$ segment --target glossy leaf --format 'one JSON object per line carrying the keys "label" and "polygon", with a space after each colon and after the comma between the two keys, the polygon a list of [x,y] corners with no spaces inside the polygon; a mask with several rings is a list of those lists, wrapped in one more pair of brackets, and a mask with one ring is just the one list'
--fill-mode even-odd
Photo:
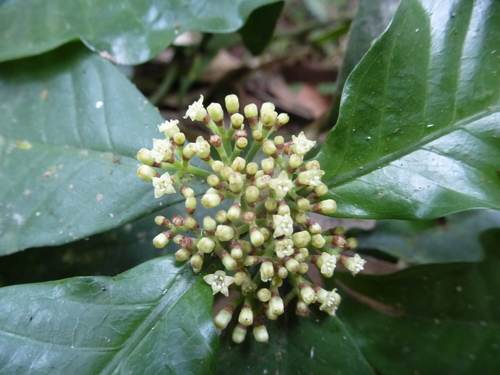
{"label": "glossy leaf", "polygon": [[35,0],[11,0],[0,4],[0,33],[1,37],[0,61],[9,60],[39,54],[54,48],[76,38],[80,38],[92,49],[115,62],[128,65],[141,63],[151,59],[172,43],[176,36],[186,31],[193,30],[212,33],[226,33],[238,30],[253,10],[278,0],[228,0],[216,2],[205,0],[182,1],[134,0],[125,2],[118,0],[109,0],[104,3],[98,0],[78,1],[51,0],[42,2]]}
{"label": "glossy leaf", "polygon": [[339,311],[340,316],[371,365],[382,375],[395,374],[495,374],[498,369],[498,352],[500,348],[500,306],[498,302],[500,295],[500,255],[498,251],[499,229],[488,231],[482,240],[488,255],[484,262],[469,264],[465,263],[417,266],[388,276],[341,275],[340,279],[350,290],[353,297],[345,293]]}
{"label": "glossy leaf", "polygon": [[244,342],[237,345],[232,342],[230,329],[226,329],[221,338],[221,345],[219,361],[217,367],[217,374],[240,374],[244,375],[259,374],[339,374],[374,374],[356,346],[341,321],[331,317],[321,312],[316,312],[307,318],[298,317],[292,312],[289,316],[283,317],[274,322],[266,322],[270,338],[268,343],[259,343],[254,340],[250,329]]}
{"label": "glossy leaf", "polygon": [[500,3],[493,1],[472,2],[467,0],[455,1],[403,0],[390,27],[373,46],[349,77],[344,91],[338,123],[330,133],[318,157],[326,173],[325,177],[330,188],[330,196],[338,201],[339,210],[336,215],[344,217],[418,219],[439,217],[451,213],[474,208],[487,208],[500,209],[500,178],[498,173],[500,156],[500,73]]}
{"label": "glossy leaf", "polygon": [[[163,121],[157,112],[148,102],[112,64],[89,52],[82,45],[72,44],[39,57],[4,63],[0,67],[0,175],[0,256],[22,249],[45,245],[56,245],[72,241],[122,225],[147,213],[177,202],[181,199],[180,193],[155,200],[150,183],[139,180],[135,174],[138,164],[134,156],[141,147],[152,148],[152,138],[160,137],[156,125]],[[192,182],[194,189],[198,185]]]}
{"label": "glossy leaf", "polygon": [[273,3],[254,10],[243,27],[239,31],[243,42],[253,55],[258,55],[263,52],[265,48],[271,39],[278,19],[284,6],[284,1]]}
{"label": "glossy leaf", "polygon": [[185,267],[176,267],[174,257],[165,257],[150,261],[114,278],[104,277],[83,277],[54,282],[0,288],[0,369],[5,373],[92,374],[212,374],[215,366],[215,353],[219,342],[211,319],[212,293],[201,277],[195,276]]}
{"label": "glossy leaf", "polygon": [[411,263],[436,263],[481,261],[483,257],[483,253],[479,240],[479,234],[486,230],[493,228],[500,228],[500,211],[481,210],[454,214],[440,220],[430,221],[410,221],[388,220],[378,221],[376,227],[370,231],[353,234],[359,240],[359,249],[375,249],[380,250]]}

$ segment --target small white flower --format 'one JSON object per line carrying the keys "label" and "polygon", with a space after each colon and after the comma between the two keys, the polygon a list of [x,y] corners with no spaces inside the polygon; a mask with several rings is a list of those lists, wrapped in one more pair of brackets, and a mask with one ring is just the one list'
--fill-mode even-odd
{"label": "small white flower", "polygon": [[306,171],[299,173],[298,178],[300,184],[314,187],[318,186],[321,182],[321,178],[326,173],[322,170],[308,170],[310,171]]}
{"label": "small white flower", "polygon": [[210,285],[211,285],[212,289],[214,295],[219,292],[228,297],[229,291],[227,287],[234,283],[235,279],[231,276],[227,276],[224,271],[219,270],[212,274],[204,276],[204,280]]}
{"label": "small white flower", "polygon": [[294,254],[294,245],[292,240],[290,239],[283,239],[285,240],[278,241],[276,242],[275,247],[275,252],[279,258],[283,258],[285,256],[290,256]]}
{"label": "small white flower", "polygon": [[160,177],[152,177],[152,183],[155,189],[154,191],[155,197],[155,198],[159,198],[165,194],[171,194],[175,193],[175,189],[173,185],[173,181],[174,182],[172,178],[168,172],[166,172]]}
{"label": "small white flower", "polygon": [[197,138],[195,143],[190,143],[188,146],[194,151],[202,158],[206,157],[209,155],[210,151],[210,146],[209,142],[205,140],[202,136],[197,137]]}
{"label": "small white flower", "polygon": [[329,315],[334,316],[338,306],[340,305],[341,299],[340,294],[336,293],[336,289],[334,289],[330,292],[328,292],[324,301],[320,307],[320,310],[324,311],[329,314]]}
{"label": "small white flower", "polygon": [[358,254],[355,254],[354,257],[347,258],[344,262],[344,266],[354,275],[360,272],[360,271],[364,269],[364,264],[367,262],[361,258]]}
{"label": "small white flower", "polygon": [[286,171],[281,171],[281,172],[277,178],[269,180],[268,182],[268,186],[272,189],[274,190],[277,199],[283,199],[291,189],[293,185],[293,183],[288,177],[288,175]]}
{"label": "small white flower", "polygon": [[173,137],[174,135],[175,134],[180,132],[180,130],[178,126],[177,126],[179,122],[178,120],[169,120],[171,121],[166,121],[157,127],[160,132],[164,132],[164,134],[168,137]]}
{"label": "small white flower", "polygon": [[321,273],[326,277],[332,277],[333,275],[334,270],[336,266],[336,261],[337,261],[336,257],[329,254],[330,253],[323,252],[321,257],[323,262],[323,264],[321,267]]}
{"label": "small white flower", "polygon": [[152,149],[150,154],[155,160],[155,162],[160,163],[165,157],[166,155],[169,159],[172,154],[171,145],[170,141],[167,139],[153,139],[153,149]]}
{"label": "small white flower", "polygon": [[185,118],[189,117],[192,121],[203,121],[207,114],[207,112],[203,105],[203,101],[204,99],[203,95],[200,95],[200,99],[189,106],[185,116],[183,117]]}
{"label": "small white flower", "polygon": [[304,134],[304,132],[301,132],[298,137],[292,135],[292,139],[294,143],[292,147],[293,152],[299,155],[304,155],[313,148],[316,143],[316,141],[312,141],[308,140],[307,139]]}
{"label": "small white flower", "polygon": [[276,228],[273,235],[274,238],[279,237],[284,235],[287,237],[291,236],[293,233],[293,221],[289,213],[284,215],[273,215],[273,220]]}

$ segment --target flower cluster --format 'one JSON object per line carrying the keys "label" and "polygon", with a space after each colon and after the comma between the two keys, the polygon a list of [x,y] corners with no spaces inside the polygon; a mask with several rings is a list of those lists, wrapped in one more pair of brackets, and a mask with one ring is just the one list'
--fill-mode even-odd
{"label": "flower cluster", "polygon": [[[175,254],[177,261],[188,261],[195,273],[201,272],[205,263],[216,263],[217,271],[204,277],[214,294],[221,293],[228,297],[231,289],[237,292],[231,302],[217,314],[214,320],[217,327],[223,329],[229,324],[236,309],[240,306],[237,324],[232,333],[233,342],[240,343],[245,339],[248,327],[253,326],[254,339],[265,343],[269,337],[263,321],[277,319],[292,299],[297,298],[296,313],[303,316],[310,315],[310,305],[317,304],[321,310],[333,316],[342,299],[335,289],[328,291],[310,281],[308,274],[310,267],[316,267],[324,277],[330,278],[340,263],[354,275],[363,269],[365,262],[358,254],[347,257],[343,251],[355,249],[357,242],[354,238],[346,238],[342,226],[325,230],[307,213],[331,214],[337,210],[336,202],[331,199],[322,199],[330,190],[321,180],[324,173],[317,161],[305,161],[304,157],[317,143],[307,139],[303,132],[288,142],[281,136],[270,137],[272,133],[289,121],[289,115],[276,113],[273,103],[264,103],[259,111],[255,103],[245,106],[241,115],[238,98],[230,94],[224,101],[231,122],[226,127],[222,105],[213,102],[205,109],[202,97],[188,108],[185,118],[204,123],[214,133],[208,141],[200,137],[194,142],[186,142],[186,137],[179,129],[177,120],[166,121],[157,128],[166,135],[164,139],[153,139],[153,149],[141,149],[136,158],[142,163],[137,172],[140,178],[153,184],[155,198],[178,191],[185,199],[186,217],[177,215],[170,219],[157,215],[155,223],[167,229],[153,239],[154,246],[161,248],[173,241],[181,247]],[[201,197],[196,197],[193,189],[181,183],[186,175],[193,175],[206,181],[210,187]],[[195,212],[199,204],[208,209],[213,209],[213,214],[202,219],[195,219]],[[196,157],[208,164],[208,169],[198,168],[190,162]],[[222,202],[228,202],[227,209],[218,209]],[[159,174],[158,170],[170,170],[176,172]],[[212,158],[214,148],[219,158]],[[253,140],[249,145],[248,132]]]}

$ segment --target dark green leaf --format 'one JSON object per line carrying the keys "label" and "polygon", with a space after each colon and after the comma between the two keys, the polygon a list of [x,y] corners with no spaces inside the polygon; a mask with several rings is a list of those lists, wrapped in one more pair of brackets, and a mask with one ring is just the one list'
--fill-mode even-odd
{"label": "dark green leaf", "polygon": [[152,138],[160,137],[156,125],[163,121],[158,113],[148,102],[112,64],[89,52],[83,46],[72,44],[39,57],[1,64],[0,70],[0,170],[0,203],[2,214],[0,218],[0,256],[22,249],[45,245],[55,245],[69,242],[122,225],[149,212],[178,202],[181,198],[180,193],[155,200],[150,183],[139,180],[135,174],[138,163],[134,156],[141,147],[152,148]]}
{"label": "dark green leaf", "polygon": [[247,337],[243,344],[236,345],[231,340],[231,331],[227,329],[221,338],[221,348],[217,374],[285,374],[289,375],[300,374],[354,374],[358,375],[367,374],[373,374],[373,372],[352,340],[350,335],[342,323],[337,318],[333,318],[321,312],[314,313],[308,318],[297,317],[293,312],[287,316],[282,316],[278,321],[266,323],[270,338],[268,343],[259,343],[254,340],[251,331],[247,333]]}
{"label": "dark green leaf", "polygon": [[439,217],[451,213],[474,208],[487,208],[500,209],[500,128],[498,124],[500,115],[500,2],[403,0],[390,27],[369,51],[350,76],[345,88],[338,124],[330,133],[318,157],[327,174],[325,178],[331,188],[330,195],[339,202],[338,216],[351,217],[416,219]]}
{"label": "dark green leaf", "polygon": [[55,282],[7,287],[0,289],[0,367],[5,374],[100,374],[213,374],[218,341],[211,319],[212,293],[201,277],[196,276],[186,267],[177,267],[172,256],[150,261],[114,278],[104,277],[84,277]]}
{"label": "dark green leaf", "polygon": [[488,254],[487,259],[480,263],[417,266],[388,276],[373,276],[357,275],[354,279],[350,274],[336,275],[352,291],[350,296],[345,294],[339,309],[339,316],[346,325],[369,362],[381,375],[418,374],[496,374],[498,370],[498,353],[500,349],[500,272],[500,255],[498,248],[500,233],[499,229],[486,232],[482,239]]}
{"label": "dark green leaf", "polygon": [[252,12],[244,26],[239,30],[243,42],[253,55],[258,55],[263,52],[263,51],[271,39],[273,34],[276,23],[281,13],[284,4],[283,0],[275,3],[269,4],[257,9]]}
{"label": "dark green leaf", "polygon": [[104,2],[98,0],[78,1],[52,0],[48,2],[33,0],[14,0],[0,4],[0,32],[1,38],[0,61],[35,55],[54,48],[76,38],[80,38],[92,49],[99,52],[103,56],[121,64],[138,64],[151,59],[172,43],[176,36],[188,30],[195,30],[213,33],[226,33],[238,30],[253,10],[278,0],[228,0],[215,2],[206,0],[171,0],[167,2],[155,0],[133,0],[125,2],[118,0],[108,0]]}
{"label": "dark green leaf", "polygon": [[479,241],[478,234],[490,228],[500,228],[500,211],[476,211],[458,213],[439,220],[429,221],[410,221],[386,220],[377,222],[376,229],[354,235],[359,241],[359,249],[377,249],[388,253],[396,257],[412,263],[436,263],[459,262],[469,262],[482,260],[483,254]]}

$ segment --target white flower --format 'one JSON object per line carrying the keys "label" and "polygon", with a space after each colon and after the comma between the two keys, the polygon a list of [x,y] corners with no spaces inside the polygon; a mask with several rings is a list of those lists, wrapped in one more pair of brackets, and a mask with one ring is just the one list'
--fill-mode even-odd
{"label": "white flower", "polygon": [[354,275],[358,273],[362,270],[364,269],[364,264],[367,262],[361,258],[358,254],[355,254],[354,257],[347,258],[344,262],[344,266]]}
{"label": "white flower", "polygon": [[153,148],[150,155],[155,159],[155,162],[160,163],[165,157],[170,158],[172,154],[171,145],[170,141],[167,139],[159,140],[161,139],[153,139]]}
{"label": "white flower", "polygon": [[202,136],[198,136],[196,140],[196,143],[189,143],[189,145],[188,145],[191,149],[197,153],[200,158],[204,158],[208,156],[210,152],[210,146],[209,142],[205,140]]}
{"label": "white flower", "polygon": [[275,230],[273,236],[274,238],[279,237],[284,235],[287,237],[291,236],[293,233],[293,221],[289,213],[284,215],[273,215],[273,219],[275,226]]}
{"label": "white flower", "polygon": [[176,125],[180,122],[177,120],[169,120],[171,121],[166,121],[157,127],[160,132],[164,132],[164,134],[168,137],[173,137],[174,135],[175,134],[180,132],[180,128]]}
{"label": "white flower", "polygon": [[329,254],[330,253],[323,252],[321,257],[323,262],[323,264],[321,267],[321,273],[326,277],[332,277],[333,275],[334,270],[336,266],[336,261],[337,261],[336,257]]}
{"label": "white flower", "polygon": [[316,142],[317,141],[313,141],[307,140],[307,139],[304,134],[304,132],[301,132],[298,137],[292,135],[292,139],[294,143],[292,147],[293,152],[299,155],[304,155],[313,148]]}
{"label": "white flower", "polygon": [[268,186],[272,189],[274,190],[277,199],[281,199],[285,198],[285,197],[292,187],[293,186],[293,182],[288,178],[288,175],[286,171],[281,171],[281,172],[277,178],[269,180],[268,182]]}
{"label": "white flower", "polygon": [[168,172],[166,172],[160,177],[152,177],[152,183],[155,189],[154,191],[155,197],[155,198],[159,198],[165,194],[171,194],[175,193],[175,189],[173,185],[173,181],[174,182],[172,178]]}
{"label": "white flower", "polygon": [[324,301],[320,307],[320,310],[324,311],[330,315],[335,317],[335,312],[341,301],[341,297],[337,292],[336,294],[336,289],[331,290],[333,291],[327,293],[326,298],[325,296]]}
{"label": "white flower", "polygon": [[207,112],[203,105],[203,99],[204,99],[203,95],[200,95],[200,99],[189,106],[185,116],[183,117],[185,118],[189,117],[192,121],[203,121],[206,116],[207,116]]}
{"label": "white flower", "polygon": [[275,245],[275,249],[274,249],[276,253],[279,258],[283,258],[285,256],[290,256],[294,254],[294,245],[292,240],[290,239],[283,239],[285,240],[277,241]]}
{"label": "white flower", "polygon": [[310,171],[306,171],[299,173],[298,178],[300,184],[314,187],[318,186],[321,182],[321,178],[326,173],[322,170],[308,170]]}
{"label": "white flower", "polygon": [[219,270],[212,274],[204,276],[204,280],[210,285],[211,285],[212,289],[214,295],[219,292],[228,297],[229,291],[227,287],[234,283],[235,279],[231,276],[227,276],[224,271]]}

